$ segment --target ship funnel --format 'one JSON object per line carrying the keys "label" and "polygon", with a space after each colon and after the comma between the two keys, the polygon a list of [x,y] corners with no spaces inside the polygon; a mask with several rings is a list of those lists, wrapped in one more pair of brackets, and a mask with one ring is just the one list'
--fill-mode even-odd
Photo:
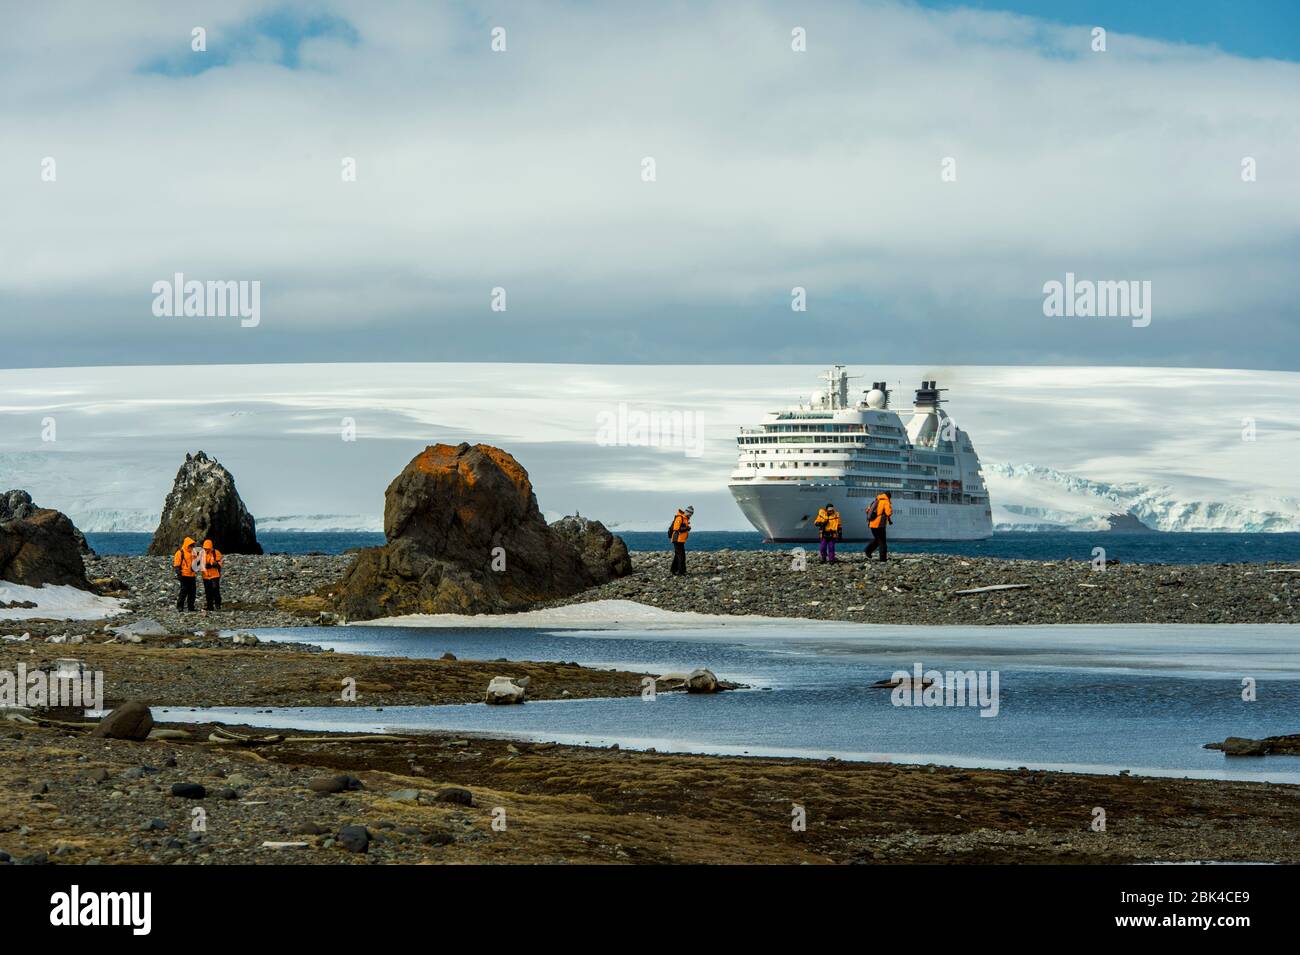
{"label": "ship funnel", "polygon": [[938,388],[936,380],[923,380],[920,387],[915,392],[914,405],[918,407],[931,408],[938,408],[941,402],[941,392],[948,390]]}

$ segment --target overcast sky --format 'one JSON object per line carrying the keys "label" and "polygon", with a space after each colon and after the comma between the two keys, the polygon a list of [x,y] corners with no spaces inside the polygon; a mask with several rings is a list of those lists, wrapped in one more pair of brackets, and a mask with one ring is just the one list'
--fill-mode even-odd
{"label": "overcast sky", "polygon": [[[0,12],[0,366],[377,360],[1164,365],[1300,369],[1300,25],[1296,4],[1133,4],[945,3],[290,3],[225,0],[220,3],[117,4],[3,2]],[[155,317],[152,284],[181,272],[187,279],[260,281],[260,325],[244,329],[236,319]],[[1151,281],[1152,320],[1044,317],[1043,285],[1070,272],[1083,279]],[[790,310],[792,287],[807,289],[807,312]],[[193,28],[206,29],[206,52],[191,50]],[[342,181],[343,158],[356,159],[357,181]],[[1095,26],[1108,28],[1105,52],[1093,51]],[[505,52],[491,50],[493,27],[505,29]],[[495,287],[506,289],[506,311],[490,308]],[[806,30],[806,52],[791,49],[794,28]],[[955,159],[956,181],[941,179],[944,158]],[[1256,181],[1242,181],[1244,158],[1255,161]],[[655,160],[655,182],[643,180],[645,158]]]}

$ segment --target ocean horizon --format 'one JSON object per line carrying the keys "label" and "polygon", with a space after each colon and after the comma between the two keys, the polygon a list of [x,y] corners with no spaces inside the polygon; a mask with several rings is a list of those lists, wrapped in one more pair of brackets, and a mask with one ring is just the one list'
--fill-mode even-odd
{"label": "ocean horizon", "polygon": [[[1175,564],[1300,562],[1300,533],[1172,532],[1168,533],[1054,532],[998,532],[984,541],[889,542],[895,555],[928,553],[1024,560],[1093,560],[1095,547],[1105,548],[1107,561]],[[259,533],[258,540],[267,553],[305,554],[314,553],[337,554],[385,543],[382,532],[354,532],[275,531]],[[799,545],[811,552],[816,549],[816,541],[801,545],[765,543],[758,532],[728,531],[693,531],[687,548],[692,551],[737,550],[768,550],[789,552]],[[143,556],[153,535],[148,532],[86,533],[88,544],[102,556]],[[652,531],[615,531],[633,552],[668,551],[667,533]],[[841,551],[855,553],[863,549],[861,544],[842,544]]]}

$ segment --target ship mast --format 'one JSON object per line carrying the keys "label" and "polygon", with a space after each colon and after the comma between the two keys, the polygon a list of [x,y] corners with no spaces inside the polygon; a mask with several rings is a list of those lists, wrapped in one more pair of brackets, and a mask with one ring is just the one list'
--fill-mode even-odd
{"label": "ship mast", "polygon": [[825,372],[827,384],[826,397],[831,410],[842,410],[849,407],[848,394],[848,380],[861,376],[848,376],[846,366],[837,364]]}

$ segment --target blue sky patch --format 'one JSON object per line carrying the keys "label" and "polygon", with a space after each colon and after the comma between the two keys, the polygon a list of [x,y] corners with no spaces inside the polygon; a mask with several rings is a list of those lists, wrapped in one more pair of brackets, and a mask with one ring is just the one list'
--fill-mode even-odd
{"label": "blue sky patch", "polygon": [[360,41],[360,34],[347,20],[328,15],[302,15],[285,7],[229,27],[208,27],[206,52],[193,52],[187,42],[179,51],[161,56],[144,64],[140,72],[173,76],[193,76],[215,68],[242,61],[269,61],[290,69],[300,69],[300,50],[304,41],[323,37],[340,40],[353,47]]}

